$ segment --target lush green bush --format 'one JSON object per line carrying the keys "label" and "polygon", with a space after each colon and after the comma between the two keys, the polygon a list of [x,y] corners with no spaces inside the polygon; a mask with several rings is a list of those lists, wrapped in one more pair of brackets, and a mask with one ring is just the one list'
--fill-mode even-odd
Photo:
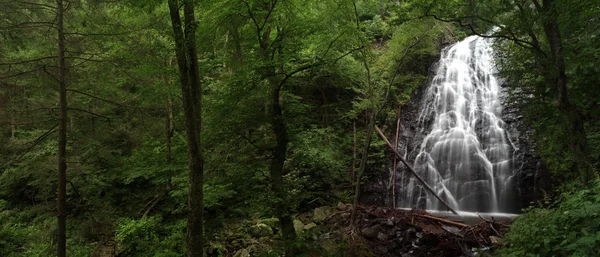
{"label": "lush green bush", "polygon": [[504,239],[509,246],[498,251],[497,256],[600,256],[600,180],[590,189],[585,189],[563,194],[561,202],[554,208],[530,208],[514,222]]}
{"label": "lush green bush", "polygon": [[158,215],[140,219],[131,219],[125,218],[120,220],[117,225],[116,238],[121,252],[127,256],[149,256],[164,257],[183,256],[184,250],[184,246],[185,222],[184,220],[168,226]]}

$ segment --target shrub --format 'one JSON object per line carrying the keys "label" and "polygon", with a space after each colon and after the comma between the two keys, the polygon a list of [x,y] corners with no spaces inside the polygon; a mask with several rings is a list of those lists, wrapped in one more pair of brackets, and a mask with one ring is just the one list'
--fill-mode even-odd
{"label": "shrub", "polygon": [[563,194],[561,201],[557,207],[548,209],[540,208],[530,208],[520,217],[516,219],[505,237],[508,247],[497,251],[497,256],[600,256],[600,181],[596,181],[591,189],[585,189]]}

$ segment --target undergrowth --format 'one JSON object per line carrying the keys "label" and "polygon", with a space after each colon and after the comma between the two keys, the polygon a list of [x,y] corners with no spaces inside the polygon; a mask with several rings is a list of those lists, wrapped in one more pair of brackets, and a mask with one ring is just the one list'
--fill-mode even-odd
{"label": "undergrowth", "polygon": [[497,252],[496,256],[512,256],[516,257],[529,256],[578,256],[582,257],[593,256],[600,256],[600,181],[596,181],[590,189],[576,190],[563,194],[559,203],[554,208],[528,208],[523,215],[516,219],[504,239],[507,246]]}

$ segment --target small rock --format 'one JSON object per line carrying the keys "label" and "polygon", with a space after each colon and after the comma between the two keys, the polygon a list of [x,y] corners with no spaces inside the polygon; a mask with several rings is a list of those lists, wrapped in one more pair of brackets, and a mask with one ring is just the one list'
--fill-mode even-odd
{"label": "small rock", "polygon": [[366,227],[361,230],[361,234],[369,238],[376,238],[378,234],[378,232],[372,228],[368,227]]}
{"label": "small rock", "polygon": [[296,232],[300,232],[303,231],[305,225],[304,225],[302,221],[298,220],[294,219],[296,220],[293,220],[293,222],[294,228]]}
{"label": "small rock", "polygon": [[501,242],[501,238],[494,236],[490,236],[489,238],[492,244],[495,245],[500,245],[500,246],[504,245],[502,241]]}
{"label": "small rock", "polygon": [[255,237],[261,237],[273,235],[273,231],[271,227],[263,223],[259,223],[251,227],[250,230],[251,235]]}
{"label": "small rock", "polygon": [[305,230],[309,230],[318,226],[313,222],[312,222],[308,224],[307,224],[302,228]]}
{"label": "small rock", "polygon": [[346,208],[347,206],[341,202],[339,202],[337,206],[337,209],[341,211],[346,211]]}
{"label": "small rock", "polygon": [[246,249],[240,249],[242,250],[238,250],[234,255],[234,257],[250,257],[250,254],[248,250]]}
{"label": "small rock", "polygon": [[386,241],[390,238],[389,237],[387,234],[380,232],[377,235],[377,239],[380,241]]}
{"label": "small rock", "polygon": [[384,246],[381,246],[381,245],[377,247],[377,251],[380,253],[384,254],[388,253],[388,249]]}
{"label": "small rock", "polygon": [[393,217],[391,218],[386,221],[386,225],[389,226],[394,226],[394,222]]}
{"label": "small rock", "polygon": [[351,213],[342,213],[341,216],[342,218],[347,220],[351,218]]}

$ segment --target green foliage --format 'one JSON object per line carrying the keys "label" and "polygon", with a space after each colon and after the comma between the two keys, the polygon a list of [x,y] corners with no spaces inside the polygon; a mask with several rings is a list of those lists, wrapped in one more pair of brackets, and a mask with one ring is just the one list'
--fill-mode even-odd
{"label": "green foliage", "polygon": [[549,209],[541,208],[528,208],[524,214],[515,220],[504,239],[509,246],[497,252],[497,256],[598,256],[600,251],[600,182],[596,181],[591,189],[579,189],[562,195],[560,203],[554,208]]}
{"label": "green foliage", "polygon": [[116,239],[119,243],[121,252],[129,256],[149,256],[164,257],[183,256],[185,252],[183,241],[185,232],[185,222],[181,221],[173,224],[166,224],[161,217],[153,216],[154,217],[143,218],[138,220],[125,218],[118,221],[116,232]]}

